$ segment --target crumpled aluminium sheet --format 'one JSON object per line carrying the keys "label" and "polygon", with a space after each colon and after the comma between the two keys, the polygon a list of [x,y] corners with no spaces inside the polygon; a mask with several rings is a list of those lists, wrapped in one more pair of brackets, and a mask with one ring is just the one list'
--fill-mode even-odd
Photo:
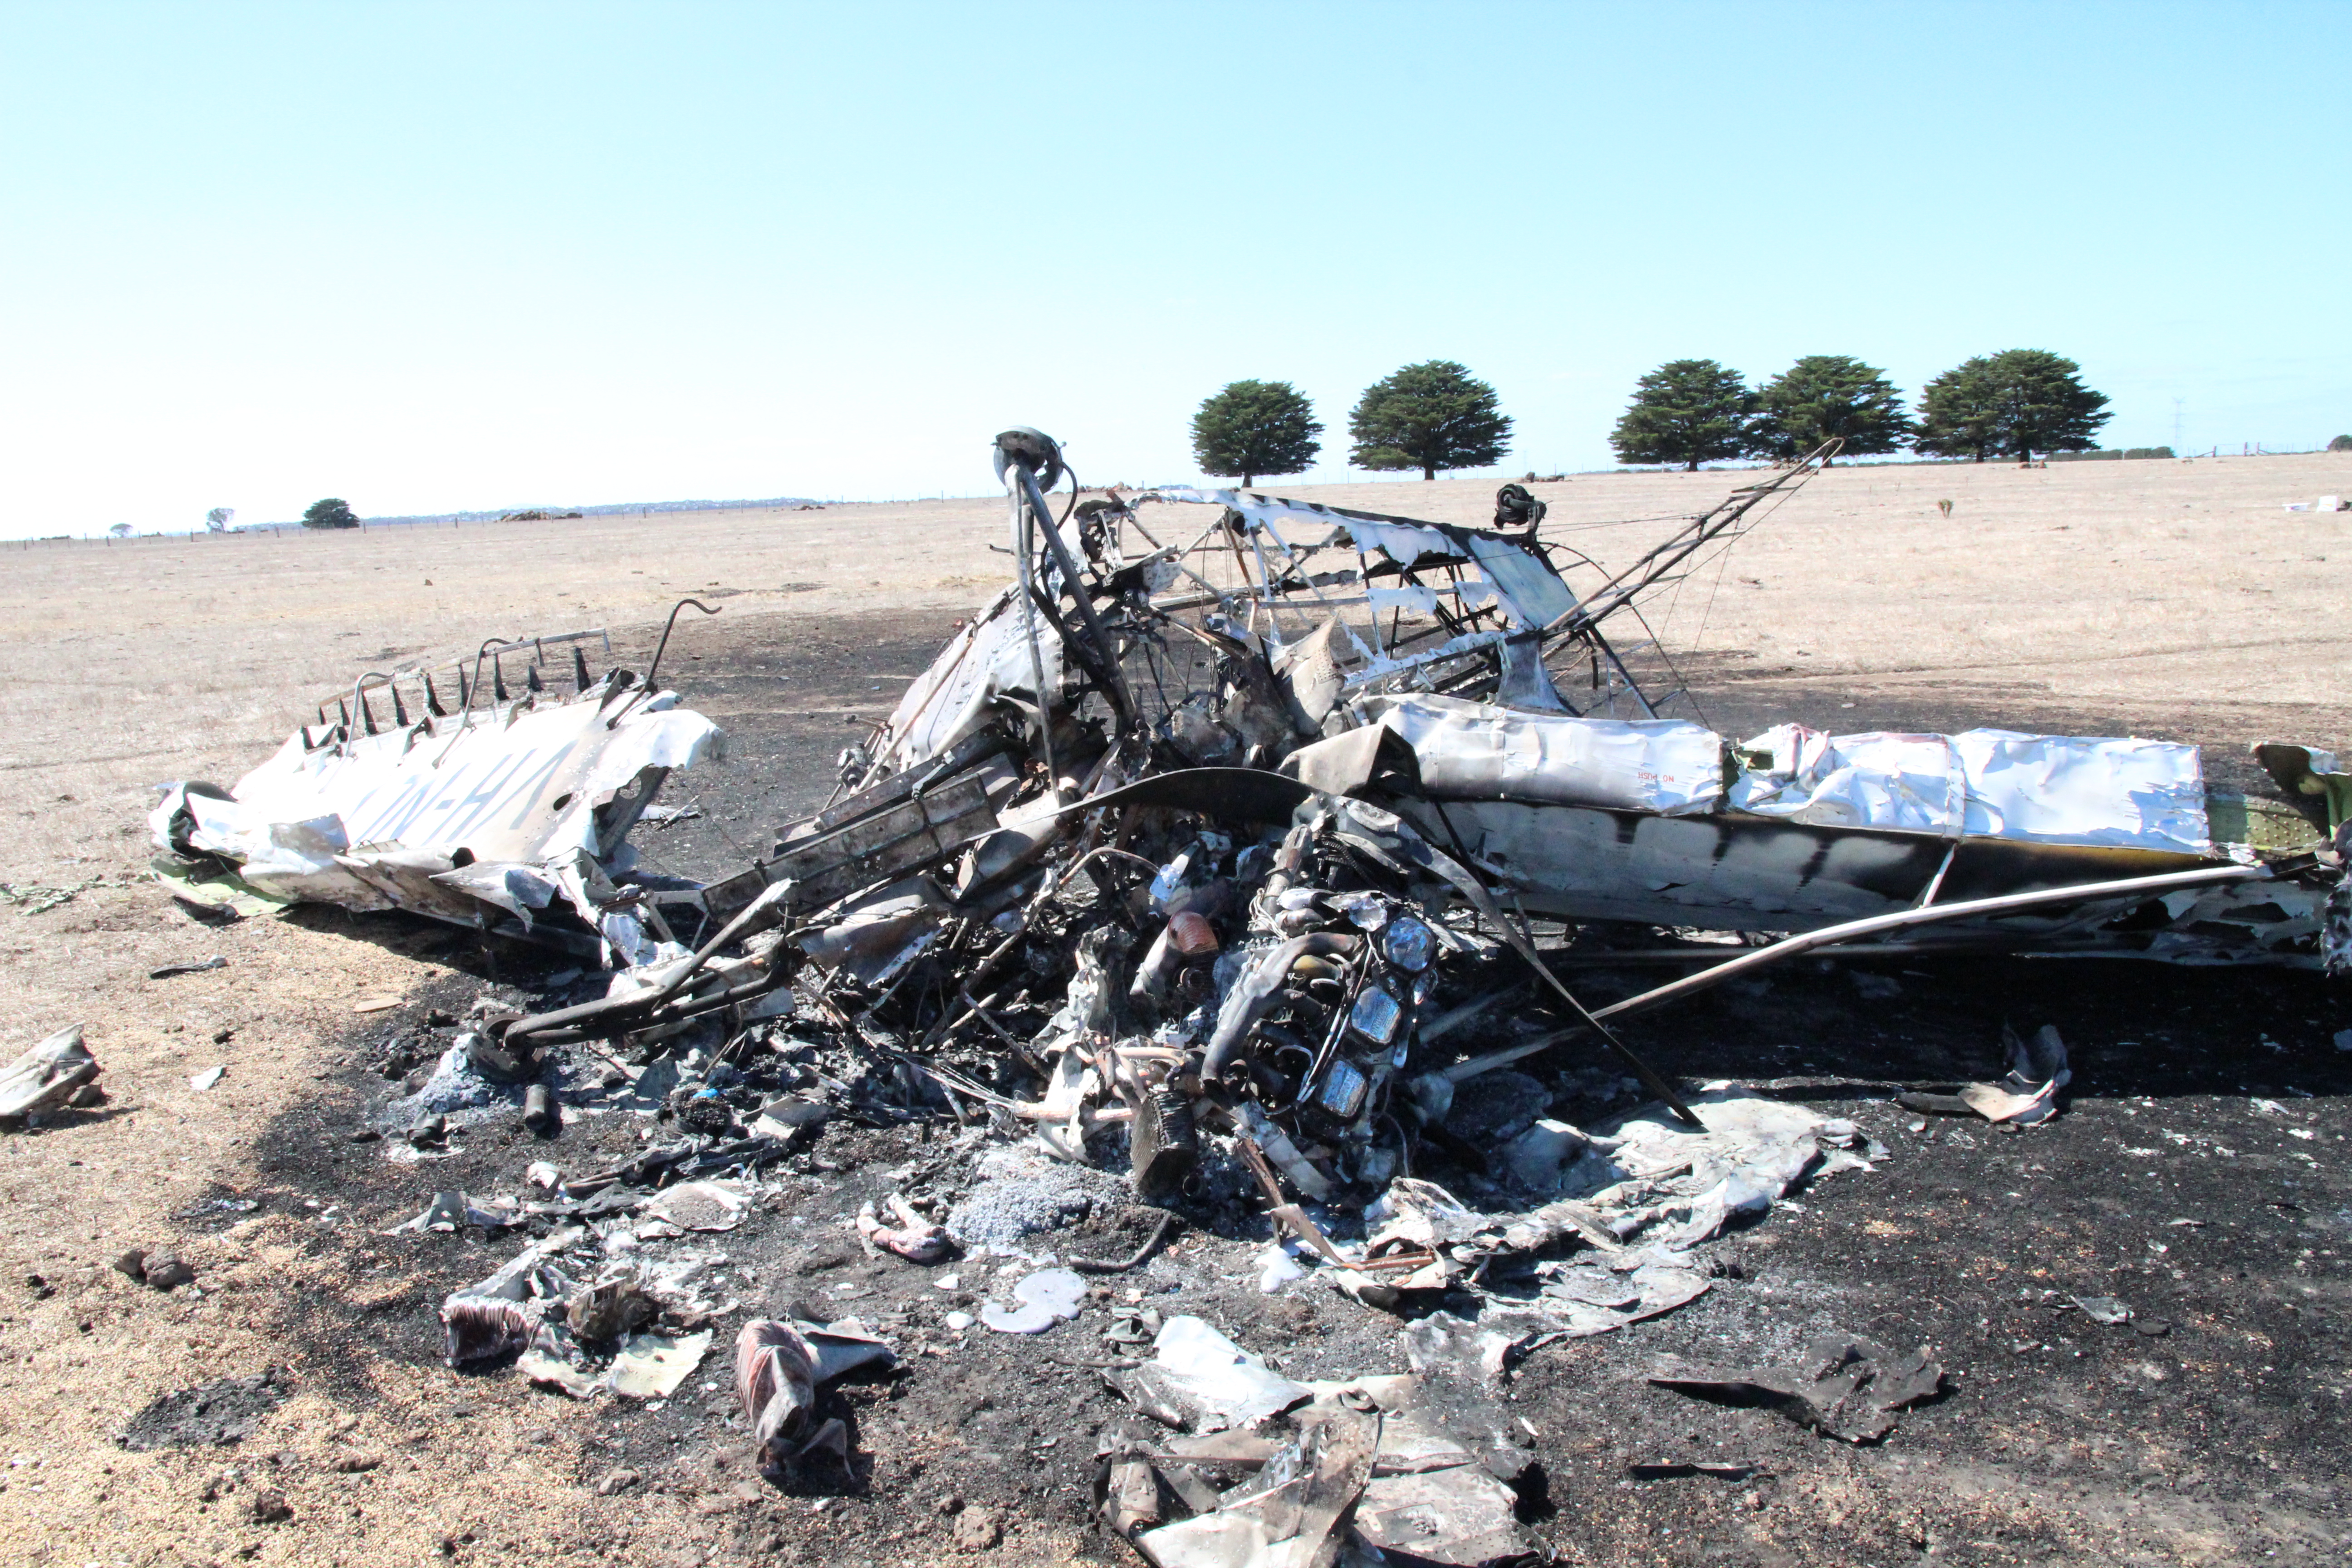
{"label": "crumpled aluminium sheet", "polygon": [[[1705,1131],[1689,1129],[1662,1106],[1647,1106],[1592,1134],[1586,1152],[1562,1173],[1563,1201],[1537,1209],[1504,1232],[1513,1245],[1531,1245],[1537,1233],[1583,1230],[1593,1219],[1622,1242],[1640,1240],[1678,1254],[1715,1236],[1737,1215],[1760,1214],[1824,1159],[1823,1143],[1853,1139],[1853,1124],[1822,1117],[1802,1105],[1765,1099],[1739,1086],[1727,1085],[1687,1098]],[[1847,1155],[1832,1163],[1832,1167],[1863,1163]]]}
{"label": "crumpled aluminium sheet", "polygon": [[1592,1252],[1537,1264],[1540,1286],[1534,1296],[1489,1294],[1477,1352],[1486,1376],[1499,1376],[1504,1355],[1544,1340],[1601,1334],[1684,1305],[1709,1289],[1709,1269],[1690,1253],[1738,1217],[1760,1215],[1798,1183],[1842,1169],[1870,1167],[1846,1146],[1864,1141],[1851,1122],[1822,1117],[1804,1106],[1769,1100],[1742,1086],[1722,1083],[1687,1100],[1704,1130],[1689,1129],[1662,1105],[1647,1105],[1589,1134],[1574,1133],[1584,1152],[1559,1173],[1556,1199],[1517,1213],[1483,1213],[1468,1208],[1434,1183],[1400,1176],[1365,1214],[1366,1242],[1339,1249],[1349,1262],[1425,1253],[1432,1260],[1409,1274],[1335,1267],[1323,1271],[1333,1284],[1361,1298],[1472,1286],[1491,1259],[1582,1243]]}
{"label": "crumpled aluminium sheet", "polygon": [[1196,1316],[1180,1315],[1168,1318],[1154,1339],[1154,1359],[1111,1376],[1114,1385],[1139,1409],[1168,1425],[1190,1432],[1203,1433],[1257,1424],[1310,1397],[1313,1390],[1269,1370],[1263,1359],[1244,1351],[1214,1327]]}
{"label": "crumpled aluminium sheet", "polygon": [[[714,755],[722,739],[717,725],[664,692],[619,711],[596,689],[565,700],[544,697],[378,732],[312,745],[301,731],[222,797],[201,786],[173,785],[149,819],[154,842],[166,851],[212,853],[236,865],[243,880],[266,894],[372,910],[397,908],[466,921],[487,905],[523,920],[565,893],[593,927],[601,920],[591,895],[610,889],[603,870],[622,868],[625,832],[667,773]],[[625,796],[627,810],[604,811]]]}
{"label": "crumpled aluminium sheet", "polygon": [[1030,709],[1038,706],[1037,668],[1042,662],[1045,693],[1058,695],[1065,657],[1058,634],[1041,614],[1034,617],[1034,654],[1030,642],[1031,626],[1021,614],[1021,589],[1009,585],[957,633],[927,669],[908,688],[887,722],[888,749],[875,760],[888,773],[899,773],[946,751],[981,728],[997,700],[1013,693]]}
{"label": "crumpled aluminium sheet", "polygon": [[2200,755],[2195,746],[2148,741],[2040,736],[1982,729],[1958,735],[1875,733],[1841,737],[1785,724],[1747,744],[1772,754],[1769,767],[1745,772],[1726,790],[1722,738],[1701,725],[1680,721],[1618,721],[1538,713],[1431,694],[1367,699],[1366,713],[1412,746],[1423,784],[1433,797],[1646,811],[1666,816],[1700,815],[1724,806],[1826,826],[1859,826],[2035,842],[2210,854]]}
{"label": "crumpled aluminium sheet", "polygon": [[1703,726],[1680,721],[1626,721],[1543,715],[1437,695],[1418,694],[1367,702],[1378,723],[1396,732],[1412,747],[1424,789],[1438,798],[1500,799],[1683,814],[1710,811],[1723,796],[1723,746],[1720,737]]}
{"label": "crumpled aluminium sheet", "polygon": [[16,1118],[57,1107],[85,1084],[95,1079],[101,1068],[83,1041],[83,1026],[75,1024],[53,1034],[27,1050],[0,1072],[0,1118]]}
{"label": "crumpled aluminium sheet", "polygon": [[1447,1378],[1441,1387],[1414,1374],[1377,1374],[1295,1386],[1314,1399],[1292,1415],[1293,1436],[1235,1432],[1169,1439],[1160,1451],[1114,1463],[1110,1485],[1118,1489],[1120,1467],[1136,1467],[1154,1509],[1171,1475],[1186,1474],[1185,1507],[1195,1506],[1213,1475],[1238,1475],[1212,1509],[1129,1536],[1140,1554],[1158,1568],[1263,1568],[1328,1563],[1501,1564],[1533,1561],[1536,1546],[1517,1521],[1516,1495],[1503,1481],[1524,1473],[1533,1456],[1512,1440],[1517,1429],[1497,1405]]}
{"label": "crumpled aluminium sheet", "polygon": [[1814,1337],[1796,1365],[1719,1369],[1672,1360],[1649,1379],[1654,1384],[1706,1398],[1744,1403],[1769,1402],[1801,1424],[1853,1444],[1873,1443],[1884,1438],[1896,1425],[1895,1411],[1937,1396],[1945,1373],[1924,1347],[1900,1355],[1867,1340],[1832,1333]]}
{"label": "crumpled aluminium sheet", "polygon": [[1745,773],[1730,788],[1727,803],[1738,810],[1832,826],[1867,826],[1968,837],[2210,855],[2200,753],[2195,746],[2144,740],[2043,736],[1982,729],[1950,736],[1882,732],[1836,736],[1787,723],[1747,742],[1747,749],[1770,752],[1769,765]]}

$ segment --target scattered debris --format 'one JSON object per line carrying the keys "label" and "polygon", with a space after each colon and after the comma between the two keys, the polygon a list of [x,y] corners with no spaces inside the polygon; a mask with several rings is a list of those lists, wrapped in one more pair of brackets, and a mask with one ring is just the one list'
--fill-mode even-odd
{"label": "scattered debris", "polygon": [[[1269,1411],[1255,1430],[1231,1429],[1156,1444],[1118,1437],[1104,1445],[1096,1479],[1100,1517],[1158,1568],[1237,1568],[1262,1563],[1308,1564],[1337,1561],[1385,1561],[1477,1565],[1523,1562],[1537,1546],[1518,1523],[1518,1497],[1507,1484],[1528,1471],[1533,1457],[1504,1435],[1507,1425],[1492,1406],[1465,1414],[1485,1430],[1476,1444],[1463,1441],[1434,1414],[1422,1379],[1405,1374],[1286,1387],[1287,1418]],[[1244,1478],[1220,1491],[1209,1478],[1237,1472]]]}
{"label": "scattered debris", "polygon": [[1651,1374],[1651,1383],[1696,1396],[1737,1404],[1766,1404],[1825,1434],[1853,1443],[1876,1442],[1895,1428],[1896,1410],[1937,1395],[1942,1386],[1943,1371],[1924,1349],[1898,1356],[1869,1342],[1833,1334],[1815,1339],[1799,1365],[1723,1371],[1677,1366]]}
{"label": "scattered debris", "polygon": [[[572,1283],[549,1260],[585,1233],[579,1227],[570,1227],[526,1247],[520,1254],[477,1285],[451,1293],[443,1302],[439,1314],[444,1327],[445,1358],[451,1367],[513,1354],[531,1346],[544,1326],[549,1302],[563,1303],[572,1293]],[[429,1209],[415,1223],[422,1228],[435,1210]],[[551,1339],[556,1349],[565,1348]]]}
{"label": "scattered debris", "polygon": [[522,1216],[514,1207],[477,1203],[461,1191],[444,1191],[418,1215],[382,1233],[387,1235],[431,1232],[449,1233],[472,1226],[493,1231],[517,1224]]}
{"label": "scattered debris", "polygon": [[1349,1518],[1370,1482],[1379,1442],[1381,1417],[1342,1408],[1331,1412],[1265,1463],[1255,1485],[1244,1484],[1219,1500],[1214,1509],[1136,1537],[1137,1549],[1157,1568],[1303,1568],[1335,1560]]}
{"label": "scattered debris", "polygon": [[151,971],[148,977],[152,981],[218,970],[227,967],[227,961],[224,956],[215,955],[205,960],[164,965]]}
{"label": "scattered debris", "polygon": [[1629,1479],[1639,1481],[1704,1477],[1736,1483],[1746,1480],[1758,1474],[1760,1467],[1751,1464],[1712,1462],[1684,1462],[1630,1463],[1625,1468]]}
{"label": "scattered debris", "polygon": [[2035,1125],[2056,1114],[2055,1092],[2071,1082],[2072,1074],[2063,1043],[2054,1026],[2044,1026],[2029,1044],[2009,1030],[2003,1030],[2010,1058],[2010,1074],[2000,1083],[1970,1083],[1949,1094],[1906,1091],[1896,1097],[1906,1109],[1939,1114],[1980,1116],[1990,1121]]}
{"label": "scattered debris", "polygon": [[2134,1316],[2132,1309],[2112,1297],[2069,1297],[2074,1307],[2094,1321],[2105,1325],[2115,1326],[2131,1321]]}
{"label": "scattered debris", "polygon": [[70,901],[82,892],[106,884],[106,879],[101,874],[73,883],[58,886],[0,883],[0,901],[24,906],[19,912],[27,916],[42,913]]}
{"label": "scattered debris", "polygon": [[668,1187],[644,1204],[639,1212],[648,1220],[665,1223],[681,1231],[721,1232],[735,1229],[750,1210],[750,1196],[740,1184],[707,1179]]}
{"label": "scattered debris", "polygon": [[855,1224],[869,1247],[890,1252],[919,1265],[938,1263],[949,1256],[953,1247],[943,1226],[919,1215],[902,1196],[895,1194],[887,1201],[898,1226],[894,1228],[882,1224],[871,1203],[863,1205]]}
{"label": "scattered debris", "polygon": [[24,1053],[0,1073],[0,1121],[17,1121],[61,1106],[95,1080],[101,1068],[84,1043],[82,1025],[73,1025],[54,1033]]}
{"label": "scattered debris", "polygon": [[199,1092],[207,1090],[218,1083],[225,1075],[226,1069],[224,1066],[216,1065],[191,1076],[188,1080],[190,1089]]}
{"label": "scattered debris", "polygon": [[656,1320],[661,1310],[660,1303],[641,1287],[635,1270],[623,1264],[594,1283],[572,1294],[565,1309],[565,1323],[583,1340],[600,1342],[616,1340]]}
{"label": "scattered debris", "polygon": [[643,1333],[631,1334],[624,1340],[606,1380],[614,1392],[626,1397],[644,1399],[667,1398],[700,1363],[713,1338],[709,1331],[684,1336],[668,1336]]}
{"label": "scattered debris", "polygon": [[189,918],[201,925],[218,927],[235,923],[243,917],[236,909],[223,905],[203,902],[173,892],[173,902]]}
{"label": "scattered debris", "polygon": [[818,1397],[826,1384],[857,1368],[896,1363],[889,1346],[852,1320],[823,1325],[758,1319],[745,1324],[738,1337],[736,1375],[739,1396],[755,1441],[758,1462],[763,1472],[774,1475],[813,1450],[828,1449],[845,1458],[845,1429],[836,1417],[810,1430]]}
{"label": "scattered debris", "polygon": [[158,855],[151,864],[151,874],[182,911],[203,925],[226,925],[239,919],[280,914],[292,906],[293,900],[264,894],[223,868],[202,867],[174,856]]}
{"label": "scattered debris", "polygon": [[1153,1341],[1154,1360],[1129,1370],[1106,1373],[1112,1386],[1144,1414],[1180,1430],[1200,1434],[1257,1423],[1311,1397],[1311,1389],[1272,1373],[1258,1357],[1247,1353],[1198,1316],[1181,1315],[1167,1319]]}
{"label": "scattered debris", "polygon": [[1087,1288],[1083,1277],[1067,1268],[1045,1268],[1026,1275],[1014,1287],[1013,1295],[1020,1305],[1010,1310],[992,1301],[982,1306],[980,1317],[984,1325],[1002,1333],[1035,1334],[1076,1316]]}

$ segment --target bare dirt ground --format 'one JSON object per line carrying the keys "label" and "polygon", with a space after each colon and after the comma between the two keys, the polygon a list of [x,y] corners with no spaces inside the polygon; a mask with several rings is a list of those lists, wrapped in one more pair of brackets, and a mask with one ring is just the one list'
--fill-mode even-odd
{"label": "bare dirt ground", "polygon": [[[1002,503],[981,501],[0,550],[0,884],[80,889],[41,914],[0,905],[0,1050],[79,1021],[106,1068],[107,1106],[0,1139],[0,1511],[27,1563],[866,1562],[1131,1560],[1086,1523],[1095,1437],[1129,1415],[1082,1363],[1103,1353],[1091,1314],[1036,1342],[950,1335],[925,1270],[860,1256],[835,1218],[950,1153],[903,1135],[829,1128],[772,1225],[733,1240],[752,1306],[834,1300],[890,1322],[909,1370],[841,1394],[871,1470],[846,1496],[786,1497],[758,1485],[717,1372],[659,1411],[587,1405],[440,1365],[433,1305],[512,1253],[510,1238],[377,1235],[443,1185],[504,1191],[547,1146],[492,1133],[435,1171],[392,1165],[348,1133],[385,1085],[364,1069],[377,1042],[490,986],[485,954],[425,924],[323,913],[199,927],[140,879],[152,784],[188,776],[228,783],[357,672],[501,636],[603,625],[637,668],[677,596],[723,594],[720,617],[682,624],[665,668],[730,735],[730,761],[672,784],[703,816],[637,840],[654,865],[695,875],[735,865],[830,786],[830,760],[1001,577]],[[1671,1073],[1759,1078],[1860,1121],[1891,1149],[1875,1172],[1842,1173],[1724,1246],[1725,1279],[1681,1313],[1529,1358],[1508,1395],[1537,1433],[1543,1474],[1524,1511],[1566,1560],[1598,1562],[2341,1561],[2347,1546],[2348,1183],[2345,997],[2314,978],[2117,965],[1948,963],[1885,969],[1901,994],[1866,1001],[1845,972],[1792,973],[1769,989],[1646,1019],[1634,1041]],[[2352,514],[2285,513],[2280,503],[2352,489],[2352,459],[2313,458],[2013,468],[1845,468],[1821,477],[1655,618],[1714,723],[1739,735],[1782,717],[1835,728],[2010,726],[2197,740],[2352,742],[2339,635]],[[1814,1438],[1769,1413],[1693,1404],[1641,1381],[1660,1353],[1759,1361],[1825,1326],[1937,1349],[1955,1387],[1874,1449]],[[1195,1232],[1132,1281],[1168,1310],[1201,1311],[1301,1376],[1400,1370],[1395,1321],[1330,1294],[1260,1295],[1245,1243]],[[1989,1074],[2001,1020],[2059,1026],[2076,1054],[2073,1107],[2054,1126],[2018,1135],[1910,1117],[1886,1086]],[[1547,536],[1617,563],[1738,481],[1704,474],[1590,476],[1547,486]],[[289,1394],[235,1447],[125,1451],[116,1438],[160,1394],[276,1366]],[[1490,483],[1302,487],[1304,498],[1446,521],[1484,521]],[[106,1264],[131,1247],[174,1246],[198,1270],[196,1290],[144,1291]],[[1628,1479],[1626,1465],[1702,1456],[1759,1465],[1749,1482]],[[2073,1294],[2122,1297],[2139,1321],[2105,1330],[2055,1306]],[[508,952],[495,979],[527,994],[551,965]],[[226,968],[159,982],[150,969],[217,953]],[[1073,1249],[1121,1251],[1116,1213]],[[282,1492],[290,1518],[256,1521],[258,1490]],[[1594,1117],[1562,1075],[1556,1115]],[[1596,998],[1644,981],[1587,972]],[[597,1128],[551,1157],[586,1166]]]}

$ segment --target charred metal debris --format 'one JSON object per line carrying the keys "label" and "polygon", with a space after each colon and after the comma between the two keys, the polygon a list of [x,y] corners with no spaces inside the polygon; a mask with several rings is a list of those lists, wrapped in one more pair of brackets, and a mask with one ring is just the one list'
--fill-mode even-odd
{"label": "charred metal debris", "polygon": [[[1562,574],[1593,563],[1535,537],[1542,505],[1507,486],[1488,531],[1232,491],[1171,488],[1086,500],[1053,441],[1020,429],[995,440],[1014,579],[961,626],[885,723],[841,756],[835,797],[734,875],[702,886],[640,874],[626,839],[670,773],[716,754],[719,732],[647,672],[590,669],[591,634],[488,642],[458,665],[362,676],[234,788],[174,786],[152,820],[175,896],[393,909],[551,946],[610,973],[601,997],[534,1016],[485,1015],[410,1089],[407,1142],[430,1148],[471,1071],[511,1083],[554,1079],[535,1125],[551,1132],[572,1089],[602,1074],[677,1110],[672,1133],[626,1167],[566,1182],[535,1212],[583,1228],[683,1184],[756,1173],[829,1113],[883,1122],[938,1118],[1018,1137],[1068,1163],[1120,1168],[1142,1202],[1175,1204],[1206,1185],[1256,1193],[1299,1261],[1371,1305],[1486,1299],[1461,1335],[1492,1371],[1529,1346],[1669,1310],[1708,1287],[1688,1250],[1811,1173],[1866,1163],[1855,1129],[1727,1085],[1686,1093],[1649,1069],[1610,1024],[1802,952],[2011,952],[2342,968],[2352,947],[2344,868],[2352,774],[2310,747],[2258,746],[2280,800],[2209,789],[2194,746],[2010,733],[1828,735],[1790,724],[1735,744],[1705,725],[1643,617],[1649,596],[1740,538],[1829,454],[1762,477],[1583,595]],[[543,1241],[446,1310],[452,1361],[529,1348],[557,1384],[665,1384],[668,1341],[592,1377],[567,1350],[587,1324],[614,1338],[650,1318],[633,1266],[554,1259]],[[868,1351],[859,1330],[775,1323],[744,1331],[743,1400],[766,1445],[802,1444],[811,1386]],[[1542,1118],[1543,1095],[1511,1063],[1571,1048],[1654,1103],[1589,1131]],[[1586,928],[1690,973],[1606,1007],[1587,1008],[1562,975],[1563,936]],[[860,1225],[868,1245],[929,1262],[953,1246],[944,1216],[901,1205]],[[1358,1400],[1297,1473],[1370,1464]],[[1420,1173],[1438,1164],[1487,1173],[1490,1210],[1475,1209]],[[84,1068],[27,1059],[16,1104],[59,1093]],[[1165,1500],[1128,1472],[1107,1482],[1140,1529]],[[779,1097],[755,1062],[797,1062]]]}
{"label": "charred metal debris", "polygon": [[[1608,1023],[1802,952],[1984,949],[2338,967],[2347,952],[2343,852],[2352,778],[2324,751],[2260,745],[2284,802],[2208,790],[2194,746],[2008,733],[1828,735],[1786,724],[1738,745],[1674,711],[1690,703],[1641,617],[1644,597],[1738,535],[1811,474],[1827,451],[1741,489],[1581,597],[1533,532],[1538,504],[1507,486],[1492,532],[1236,492],[1172,488],[1086,500],[1052,440],[1021,429],[996,438],[1015,578],[963,626],[866,742],[843,753],[835,802],[779,831],[769,857],[704,887],[636,875],[627,837],[670,773],[717,753],[719,731],[647,673],[590,671],[592,633],[489,642],[452,666],[362,676],[234,788],[175,785],[152,817],[176,891],[402,910],[558,947],[615,973],[602,999],[499,1025],[494,1047],[517,1059],[577,1041],[657,1042],[706,1020],[737,1041],[816,1018],[959,1115],[1022,1123],[1071,1161],[1122,1144],[1139,1192],[1180,1189],[1213,1138],[1250,1150],[1283,1198],[1383,1190],[1440,1125],[1451,1087],[1537,1047],[1484,1052],[1500,997],[1524,988],[1518,1016],[1606,1053],[1693,1126],[1692,1110],[1611,1033]],[[1533,920],[1716,934],[1679,954],[1706,966],[1646,994],[1588,1011],[1538,946]]]}

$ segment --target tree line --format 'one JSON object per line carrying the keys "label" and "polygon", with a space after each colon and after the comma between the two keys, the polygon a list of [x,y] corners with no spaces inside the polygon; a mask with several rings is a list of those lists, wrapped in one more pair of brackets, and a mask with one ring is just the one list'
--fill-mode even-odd
{"label": "tree line", "polygon": [[1739,373],[1707,358],[1671,361],[1639,380],[1633,401],[1610,437],[1620,460],[1629,464],[1670,464],[1695,470],[1701,462],[1738,458],[1794,460],[1835,437],[1846,457],[1890,454],[1910,447],[1927,455],[1983,460],[2000,455],[2029,462],[2036,454],[2093,449],[2098,429],[2108,421],[2107,398],[2082,384],[2077,363],[2046,351],[2019,349],[1970,359],[1932,379],[1923,391],[1916,418],[1882,370],[1847,355],[1807,355],[1761,386],[1751,389]]}
{"label": "tree line", "polygon": [[[1506,453],[1514,420],[1500,413],[1496,390],[1454,361],[1433,360],[1403,367],[1364,391],[1349,417],[1350,464],[1374,471],[1422,470],[1426,480],[1441,470],[1492,466]],[[1311,402],[1288,382],[1234,381],[1203,401],[1192,422],[1194,453],[1202,473],[1254,484],[1258,477],[1296,473],[1314,466],[1325,426],[1315,419]]]}
{"label": "tree line", "polygon": [[[1711,359],[1675,359],[1642,377],[1610,440],[1622,463],[1682,466],[1742,458],[1792,461],[1836,437],[1845,457],[1885,455],[1906,449],[1973,460],[2093,449],[2097,430],[2110,419],[2106,397],[2082,384],[2077,363],[2042,350],[2011,350],[1969,360],[1928,382],[1915,416],[1882,370],[1846,355],[1807,355],[1761,386],[1751,388],[1740,373]],[[1501,413],[1496,390],[1456,362],[1433,360],[1403,367],[1364,391],[1349,416],[1350,465],[1375,471],[1420,469],[1427,480],[1442,470],[1492,467],[1507,453],[1514,420]],[[1202,473],[1255,484],[1259,477],[1301,473],[1317,461],[1324,431],[1308,399],[1287,382],[1248,380],[1230,384],[1203,401],[1192,422],[1193,453]]]}

